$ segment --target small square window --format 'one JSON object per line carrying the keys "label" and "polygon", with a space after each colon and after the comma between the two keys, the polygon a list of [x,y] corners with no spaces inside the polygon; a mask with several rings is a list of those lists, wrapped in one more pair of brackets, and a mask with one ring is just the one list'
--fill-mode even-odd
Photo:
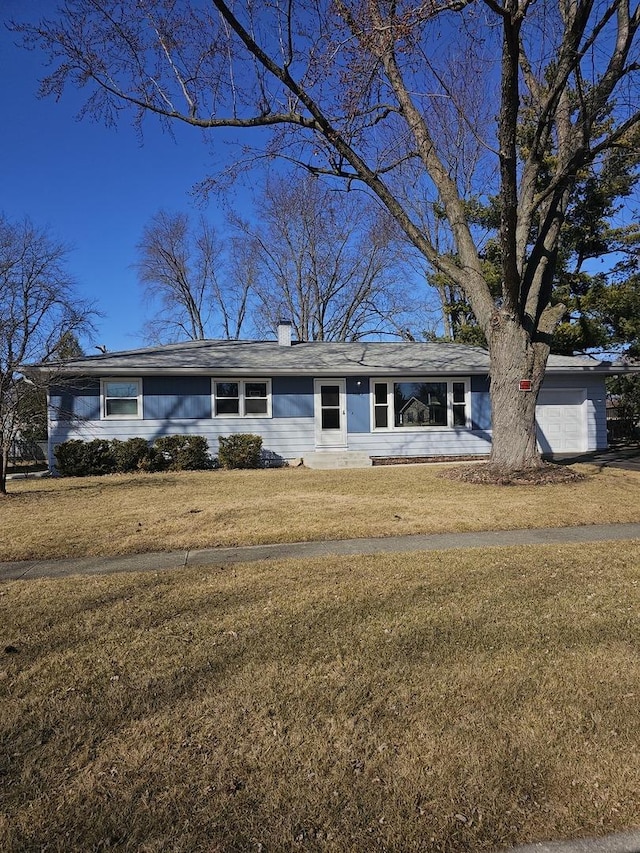
{"label": "small square window", "polygon": [[271,391],[271,384],[269,380],[248,380],[240,381],[213,380],[214,412],[215,416],[230,417],[270,417]]}
{"label": "small square window", "polygon": [[109,380],[101,381],[101,391],[103,403],[102,412],[104,418],[129,418],[136,419],[142,417],[141,406],[141,380],[135,379]]}
{"label": "small square window", "polygon": [[238,398],[239,394],[239,385],[235,382],[218,382],[216,385],[216,396],[223,398]]}
{"label": "small square window", "polygon": [[245,400],[245,415],[267,415],[267,399],[257,399],[249,398]]}
{"label": "small square window", "polygon": [[267,394],[267,382],[247,382],[245,385],[245,398],[266,398]]}

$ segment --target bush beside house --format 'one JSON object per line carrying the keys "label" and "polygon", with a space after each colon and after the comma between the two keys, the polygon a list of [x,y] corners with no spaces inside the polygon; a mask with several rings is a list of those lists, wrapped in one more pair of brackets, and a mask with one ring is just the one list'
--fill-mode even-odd
{"label": "bush beside house", "polygon": [[138,471],[158,471],[161,463],[156,445],[151,445],[143,438],[134,437],[127,440],[115,440],[111,442],[115,459],[116,471],[123,473]]}
{"label": "bush beside house", "polygon": [[250,434],[236,434],[228,437],[219,437],[219,461],[222,466],[229,469],[253,469],[262,467],[262,436]]}
{"label": "bush beside house", "polygon": [[156,439],[153,446],[162,458],[167,469],[176,471],[185,470],[204,470],[214,467],[214,463],[209,453],[207,439],[202,436],[171,435]]}
{"label": "bush beside house", "polygon": [[55,453],[58,471],[63,476],[80,476],[101,475],[112,473],[116,470],[116,462],[112,446],[112,442],[100,439],[96,439],[89,442],[84,442],[80,440],[71,440],[58,445],[55,449]]}
{"label": "bush beside house", "polygon": [[272,460],[263,459],[262,437],[250,434],[239,434],[219,439],[219,459],[213,459],[209,452],[207,439],[203,436],[175,435],[158,437],[151,445],[143,438],[131,438],[127,440],[111,440],[95,439],[91,441],[70,440],[57,445],[54,451],[58,473],[65,477],[97,476],[113,473],[198,470],[206,470],[220,466],[231,469],[246,469],[275,466]]}
{"label": "bush beside house", "polygon": [[79,440],[70,440],[57,445],[54,451],[56,459],[58,473],[62,476],[93,476],[114,473],[130,473],[136,471],[144,471],[149,472],[167,470],[177,471],[186,470],[204,470],[212,468],[215,464],[209,453],[207,439],[201,436],[190,436],[175,435],[157,438],[151,445],[144,438],[132,438],[125,441],[117,440],[108,441],[99,439],[87,442]]}

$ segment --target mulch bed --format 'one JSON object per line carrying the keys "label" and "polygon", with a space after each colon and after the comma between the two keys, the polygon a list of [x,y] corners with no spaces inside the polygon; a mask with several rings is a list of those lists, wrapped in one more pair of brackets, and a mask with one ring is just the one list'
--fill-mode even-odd
{"label": "mulch bed", "polygon": [[582,481],[586,479],[584,474],[579,473],[570,467],[560,464],[544,463],[539,468],[535,468],[516,471],[510,471],[489,464],[460,466],[443,471],[440,476],[453,480],[477,484],[498,485],[549,485],[573,483]]}
{"label": "mulch bed", "polygon": [[457,462],[463,461],[467,462],[478,461],[488,458],[482,455],[460,456],[446,456],[441,456],[380,457],[372,456],[372,466],[414,464],[436,463]]}
{"label": "mulch bed", "polygon": [[459,464],[440,473],[439,476],[453,480],[471,483],[494,485],[538,485],[561,484],[583,481],[586,476],[565,465],[545,462],[538,468],[515,471],[508,471],[484,461],[488,457],[479,455],[466,457],[453,456],[376,457],[372,457],[372,466],[434,463],[461,462],[472,463],[480,460],[484,464]]}

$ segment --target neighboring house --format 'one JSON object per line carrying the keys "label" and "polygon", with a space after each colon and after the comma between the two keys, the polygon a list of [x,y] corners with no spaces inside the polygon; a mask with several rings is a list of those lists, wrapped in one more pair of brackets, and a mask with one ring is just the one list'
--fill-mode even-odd
{"label": "neighboring house", "polygon": [[447,426],[447,406],[446,397],[447,393],[445,383],[440,383],[442,390],[442,394],[433,393],[427,388],[437,388],[437,383],[430,383],[424,391],[424,400],[413,395],[407,404],[402,405],[403,399],[402,390],[403,386],[413,387],[414,383],[398,383],[394,401],[395,410],[399,413],[397,418],[398,426],[408,427],[413,426]]}
{"label": "neighboring house", "polygon": [[[219,437],[241,432],[262,435],[264,449],[285,459],[302,458],[308,466],[368,464],[371,457],[463,457],[489,454],[491,439],[488,353],[479,348],[447,343],[374,343],[292,342],[289,325],[281,325],[278,342],[200,341],[78,358],[55,366],[55,383],[49,389],[49,459],[56,445],[70,439],[143,437],[150,441],[161,435],[180,433],[206,435],[213,455],[217,454]],[[580,453],[607,446],[605,376],[625,370],[590,358],[551,356],[538,405],[538,440],[543,453]],[[46,373],[47,365],[35,365],[26,370]]]}

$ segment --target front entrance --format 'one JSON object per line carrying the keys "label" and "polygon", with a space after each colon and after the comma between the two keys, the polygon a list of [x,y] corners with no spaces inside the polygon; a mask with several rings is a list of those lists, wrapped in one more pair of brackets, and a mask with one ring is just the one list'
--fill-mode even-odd
{"label": "front entrance", "polygon": [[346,385],[344,379],[315,379],[314,383],[315,415],[315,440],[317,448],[345,448],[347,443],[346,418]]}

